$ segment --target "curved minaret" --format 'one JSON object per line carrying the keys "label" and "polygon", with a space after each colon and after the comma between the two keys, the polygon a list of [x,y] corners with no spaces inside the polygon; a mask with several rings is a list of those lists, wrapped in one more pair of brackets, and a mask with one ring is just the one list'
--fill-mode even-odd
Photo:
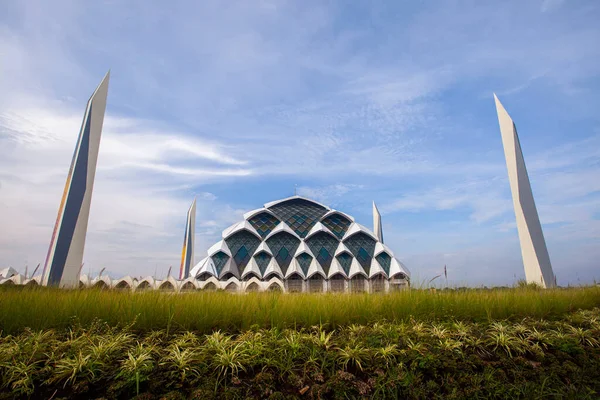
{"label": "curved minaret", "polygon": [[383,243],[383,234],[382,227],[381,216],[376,205],[374,201],[373,202],[373,231],[378,240],[382,243]]}
{"label": "curved minaret", "polygon": [[494,93],[495,101],[499,122],[511,189],[526,279],[528,283],[534,283],[546,288],[555,286],[555,279],[533,196],[515,124]]}
{"label": "curved minaret", "polygon": [[194,250],[195,230],[196,208],[196,200],[195,198],[187,213],[186,225],[183,245],[179,279],[186,279],[189,275],[190,270],[194,265]]}
{"label": "curved minaret", "polygon": [[110,70],[94,92],[88,101],[78,139],[67,178],[42,276],[42,284],[50,286],[71,287],[78,287],[80,272],[83,262],[83,256],[98,154],[106,106]]}

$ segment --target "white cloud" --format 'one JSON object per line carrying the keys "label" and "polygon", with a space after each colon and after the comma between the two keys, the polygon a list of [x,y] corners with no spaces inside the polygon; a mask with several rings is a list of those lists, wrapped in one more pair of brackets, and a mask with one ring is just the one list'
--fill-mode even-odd
{"label": "white cloud", "polygon": [[[259,187],[270,189],[264,193],[289,193],[279,181],[302,183],[298,192],[342,209],[376,200],[382,209],[388,244],[406,252],[413,271],[429,267],[419,260],[435,259],[452,252],[468,271],[477,271],[477,256],[497,260],[497,265],[512,261],[488,245],[498,236],[514,234],[511,200],[490,93],[503,91],[513,103],[527,102],[528,126],[543,118],[562,124],[580,122],[566,137],[553,132],[537,132],[537,148],[527,146],[526,156],[540,215],[550,239],[576,237],[584,241],[597,236],[598,139],[584,122],[597,123],[595,80],[600,52],[595,4],[564,6],[562,1],[490,4],[480,2],[466,7],[458,0],[409,7],[399,2],[349,6],[341,3],[233,2],[227,8],[214,1],[179,3],[165,9],[146,2],[82,4],[62,1],[12,2],[0,18],[0,57],[8,62],[0,63],[0,227],[0,254],[11,254],[0,263],[32,263],[44,254],[87,97],[107,68],[112,68],[108,110],[100,152],[86,257],[89,266],[148,273],[177,263],[185,212],[194,195],[198,195],[198,254],[218,238],[220,231],[263,200]],[[585,268],[582,254],[577,264]]]}

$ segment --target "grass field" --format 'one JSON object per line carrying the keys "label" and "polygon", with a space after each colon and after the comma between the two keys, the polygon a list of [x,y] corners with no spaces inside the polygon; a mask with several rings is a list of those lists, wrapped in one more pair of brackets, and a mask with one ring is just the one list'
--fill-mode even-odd
{"label": "grass field", "polygon": [[127,293],[114,291],[33,289],[13,288],[0,289],[0,330],[0,399],[25,398],[81,399],[100,398],[176,399],[317,398],[469,399],[484,398],[555,398],[594,399],[600,396],[600,287],[547,290],[515,289],[426,292],[415,290],[385,295],[288,295],[264,293],[237,295],[199,292],[181,295],[157,292]]}
{"label": "grass field", "polygon": [[6,333],[14,333],[26,327],[37,330],[67,328],[75,319],[84,326],[99,318],[113,326],[129,326],[134,322],[133,329],[142,331],[155,329],[192,330],[201,333],[209,333],[216,329],[236,333],[256,325],[263,328],[297,328],[323,324],[331,329],[350,324],[369,324],[380,321],[406,321],[412,318],[427,321],[461,320],[465,321],[516,320],[526,317],[553,319],[572,311],[600,306],[600,287],[547,290],[518,289],[443,291],[410,290],[387,294],[294,294],[252,293],[237,295],[221,292],[200,292],[177,294],[152,291],[137,293],[102,290],[62,290],[42,288],[7,287],[0,289],[0,302],[9,312],[0,312],[0,328]]}

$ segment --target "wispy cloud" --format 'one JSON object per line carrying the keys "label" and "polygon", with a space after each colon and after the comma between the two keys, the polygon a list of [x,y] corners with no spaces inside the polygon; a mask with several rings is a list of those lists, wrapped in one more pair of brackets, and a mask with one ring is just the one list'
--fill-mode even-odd
{"label": "wispy cloud", "polygon": [[557,0],[495,4],[442,1],[425,4],[382,2],[349,5],[341,2],[231,2],[226,8],[218,1],[177,1],[167,7],[142,1],[78,3],[59,0],[51,3],[9,1],[0,19],[0,78],[0,227],[12,227],[0,236],[0,264],[36,264],[45,253],[86,100],[108,68],[112,68],[107,114],[101,146],[86,252],[86,266],[99,271],[101,265],[141,275],[177,263],[186,210],[194,196],[198,196],[197,255],[218,239],[221,230],[260,204],[289,195],[294,181],[299,193],[370,220],[370,200],[376,200],[383,214],[387,242],[414,272],[432,270],[444,260],[454,273],[474,283],[508,282],[520,268],[512,206],[491,93],[505,94],[507,107],[517,122],[533,187],[556,269],[566,271],[570,255],[584,276],[591,280],[593,259],[586,242],[598,236],[598,109],[599,7],[594,1],[572,4]]}

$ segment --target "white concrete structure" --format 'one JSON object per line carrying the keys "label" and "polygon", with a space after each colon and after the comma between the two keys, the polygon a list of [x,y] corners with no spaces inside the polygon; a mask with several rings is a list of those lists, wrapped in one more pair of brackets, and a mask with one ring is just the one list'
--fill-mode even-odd
{"label": "white concrete structure", "polygon": [[18,273],[15,269],[11,267],[8,267],[1,270],[0,271],[0,279],[7,279],[13,276],[18,274]]}
{"label": "white concrete structure", "polygon": [[373,202],[373,231],[379,242],[383,243],[383,232],[382,228],[381,215],[374,201]]}
{"label": "white concrete structure", "polygon": [[222,231],[222,239],[209,249],[207,255],[191,271],[190,277],[203,282],[212,282],[216,288],[231,291],[247,291],[280,290],[292,292],[303,291],[317,292],[330,291],[386,291],[408,287],[409,271],[382,242],[381,216],[373,203],[374,221],[378,235],[358,223],[348,215],[306,198],[295,196],[269,203],[262,208],[246,213],[243,220]]}
{"label": "white concrete structure", "polygon": [[505,155],[511,189],[526,279],[528,283],[534,283],[546,288],[555,286],[555,279],[534,200],[532,191],[524,160],[516,127],[513,121],[494,93],[495,101]]}
{"label": "white concrete structure", "polygon": [[82,265],[95,174],[107,98],[109,78],[108,72],[88,101],[71,165],[67,178],[42,276],[43,285],[75,288],[79,286],[79,278]]}
{"label": "white concrete structure", "polygon": [[189,273],[194,264],[195,229],[196,211],[196,200],[195,198],[187,213],[186,223],[180,270],[179,279],[183,280],[189,277]]}

